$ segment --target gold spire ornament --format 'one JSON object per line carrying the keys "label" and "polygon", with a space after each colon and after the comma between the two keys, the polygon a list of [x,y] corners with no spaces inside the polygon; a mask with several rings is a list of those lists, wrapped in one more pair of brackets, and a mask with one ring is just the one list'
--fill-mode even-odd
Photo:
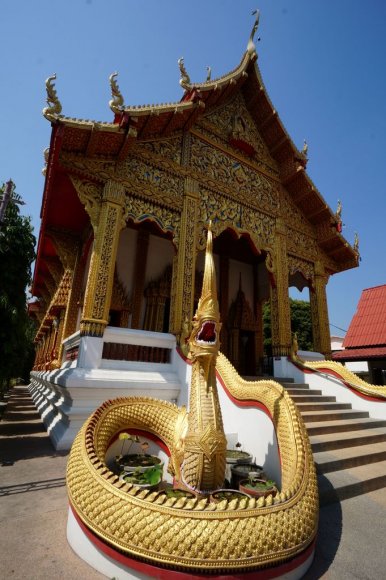
{"label": "gold spire ornament", "polygon": [[182,57],[178,59],[178,63],[181,77],[179,82],[180,86],[186,90],[190,89],[190,78],[186,70],[184,63],[184,58]]}
{"label": "gold spire ornament", "polygon": [[252,15],[256,16],[255,17],[255,21],[250,35],[247,47],[247,52],[251,55],[256,52],[256,47],[254,43],[254,37],[256,32],[258,28],[260,16],[260,12],[258,9],[252,12]]}
{"label": "gold spire ornament", "polygon": [[55,73],[46,79],[46,90],[47,94],[46,101],[48,106],[43,109],[43,113],[44,117],[51,121],[55,120],[61,116],[62,106],[58,98],[54,83],[53,82],[56,78],[56,73]]}
{"label": "gold spire ornament", "polygon": [[119,88],[118,84],[116,80],[119,72],[115,72],[110,75],[109,79],[112,97],[112,98],[109,102],[110,109],[115,113],[123,112],[124,107],[124,100]]}
{"label": "gold spire ornament", "polygon": [[359,236],[357,232],[355,232],[354,239],[353,248],[355,252],[359,253]]}

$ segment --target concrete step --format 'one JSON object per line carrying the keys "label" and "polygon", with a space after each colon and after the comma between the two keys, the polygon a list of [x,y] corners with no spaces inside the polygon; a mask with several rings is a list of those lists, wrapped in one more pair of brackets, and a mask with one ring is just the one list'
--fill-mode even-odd
{"label": "concrete step", "polygon": [[366,418],[354,418],[345,420],[327,421],[306,423],[306,426],[309,436],[332,433],[340,433],[365,430],[382,427],[386,427],[386,421],[382,420]]}
{"label": "concrete step", "polygon": [[309,411],[301,411],[302,417],[305,423],[319,422],[328,421],[347,420],[359,418],[369,418],[369,413],[366,411],[360,411],[349,409],[344,409],[342,410],[331,410]]}
{"label": "concrete step", "polygon": [[318,476],[320,505],[324,505],[360,495],[378,489],[386,487],[386,460],[366,465],[362,465]]}
{"label": "concrete step", "polygon": [[326,396],[307,394],[302,394],[300,395],[295,395],[291,396],[295,403],[311,402],[315,403],[336,402],[336,397],[332,396]]}
{"label": "concrete step", "polygon": [[386,460],[386,442],[381,442],[368,445],[364,445],[332,450],[323,452],[315,453],[314,458],[318,473],[326,473],[330,472],[372,463]]}
{"label": "concrete step", "polygon": [[310,440],[313,453],[315,453],[348,447],[372,444],[386,441],[386,428],[373,428],[363,430],[344,433],[340,433],[338,437],[337,437],[336,433],[332,433],[310,436]]}
{"label": "concrete step", "polygon": [[298,387],[300,386],[296,386],[295,388],[290,387],[286,387],[286,390],[291,396],[292,397],[296,395],[304,396],[305,395],[310,395],[314,396],[318,395],[322,395],[322,391],[321,390],[313,389],[314,390],[308,389],[303,389]]}
{"label": "concrete step", "polygon": [[305,403],[299,402],[301,403],[296,403],[299,410],[302,414],[306,411],[319,411],[317,412],[326,411],[352,409],[352,405],[349,403],[340,403],[336,402],[332,403],[315,402],[311,403]]}

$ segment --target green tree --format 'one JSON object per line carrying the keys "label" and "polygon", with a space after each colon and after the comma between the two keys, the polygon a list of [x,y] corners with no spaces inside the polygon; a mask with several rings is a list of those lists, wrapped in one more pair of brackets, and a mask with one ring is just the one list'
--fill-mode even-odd
{"label": "green tree", "polygon": [[[291,331],[297,334],[299,349],[302,350],[313,350],[312,325],[310,303],[307,301],[297,300],[290,298],[291,324]],[[271,324],[271,318],[270,303],[268,302],[264,305],[263,312],[264,348],[267,355],[271,355],[272,351]]]}
{"label": "green tree", "polygon": [[[27,378],[30,368],[32,354],[33,350],[32,339],[33,328],[27,314],[27,304],[26,289],[31,281],[31,265],[35,257],[34,247],[36,241],[34,236],[30,218],[20,215],[18,204],[22,203],[19,195],[13,194],[5,209],[0,227],[0,392],[7,386],[12,378],[23,376]],[[0,190],[0,197],[4,196],[4,185]]]}

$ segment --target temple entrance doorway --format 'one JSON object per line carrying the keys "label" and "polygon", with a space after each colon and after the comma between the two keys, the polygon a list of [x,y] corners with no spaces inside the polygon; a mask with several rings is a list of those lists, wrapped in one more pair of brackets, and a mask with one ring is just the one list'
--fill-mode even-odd
{"label": "temple entrance doorway", "polygon": [[[221,336],[221,350],[229,359],[241,375],[255,376],[261,373],[264,355],[263,332],[263,305],[270,295],[270,281],[268,271],[265,265],[266,252],[258,249],[248,235],[240,236],[229,227],[214,239],[213,248],[217,277],[218,295],[222,325]],[[203,252],[197,258],[197,272],[203,272]]]}
{"label": "temple entrance doorway", "polygon": [[160,332],[169,332],[170,303],[173,259],[176,251],[172,241],[172,236],[171,232],[165,233],[154,221],[146,220],[138,224],[130,221],[121,234],[117,257],[117,276],[125,290],[131,310],[125,327]]}

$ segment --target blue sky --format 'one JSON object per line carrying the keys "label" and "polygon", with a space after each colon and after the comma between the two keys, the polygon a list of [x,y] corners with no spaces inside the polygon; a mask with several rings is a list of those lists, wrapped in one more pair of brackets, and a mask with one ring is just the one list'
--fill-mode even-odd
{"label": "blue sky", "polygon": [[363,288],[386,283],[386,239],[385,233],[386,203],[386,1],[374,0],[365,3],[355,0],[259,0],[258,5],[249,0],[198,0],[191,2],[168,0],[49,0],[0,0],[1,41],[0,72],[1,77],[0,136],[1,182],[12,178],[26,203],[22,211],[32,216],[37,236],[43,183],[43,149],[49,145],[50,125],[40,113],[45,104],[45,79],[55,71],[58,77],[56,84],[64,115],[97,120],[112,120],[108,76],[117,69],[119,85],[127,105],[178,101],[181,96],[177,59],[182,55],[192,82],[205,80],[207,64],[212,67],[212,79],[229,71],[240,63],[253,23],[252,10],[259,8],[261,12],[258,43],[259,65],[268,94],[294,142],[301,147],[305,137],[309,145],[308,173],[329,205],[335,210],[339,198],[343,202],[344,236],[352,243],[355,231],[359,232],[362,261],[359,268],[333,276],[328,285],[330,323],[347,330]]}

